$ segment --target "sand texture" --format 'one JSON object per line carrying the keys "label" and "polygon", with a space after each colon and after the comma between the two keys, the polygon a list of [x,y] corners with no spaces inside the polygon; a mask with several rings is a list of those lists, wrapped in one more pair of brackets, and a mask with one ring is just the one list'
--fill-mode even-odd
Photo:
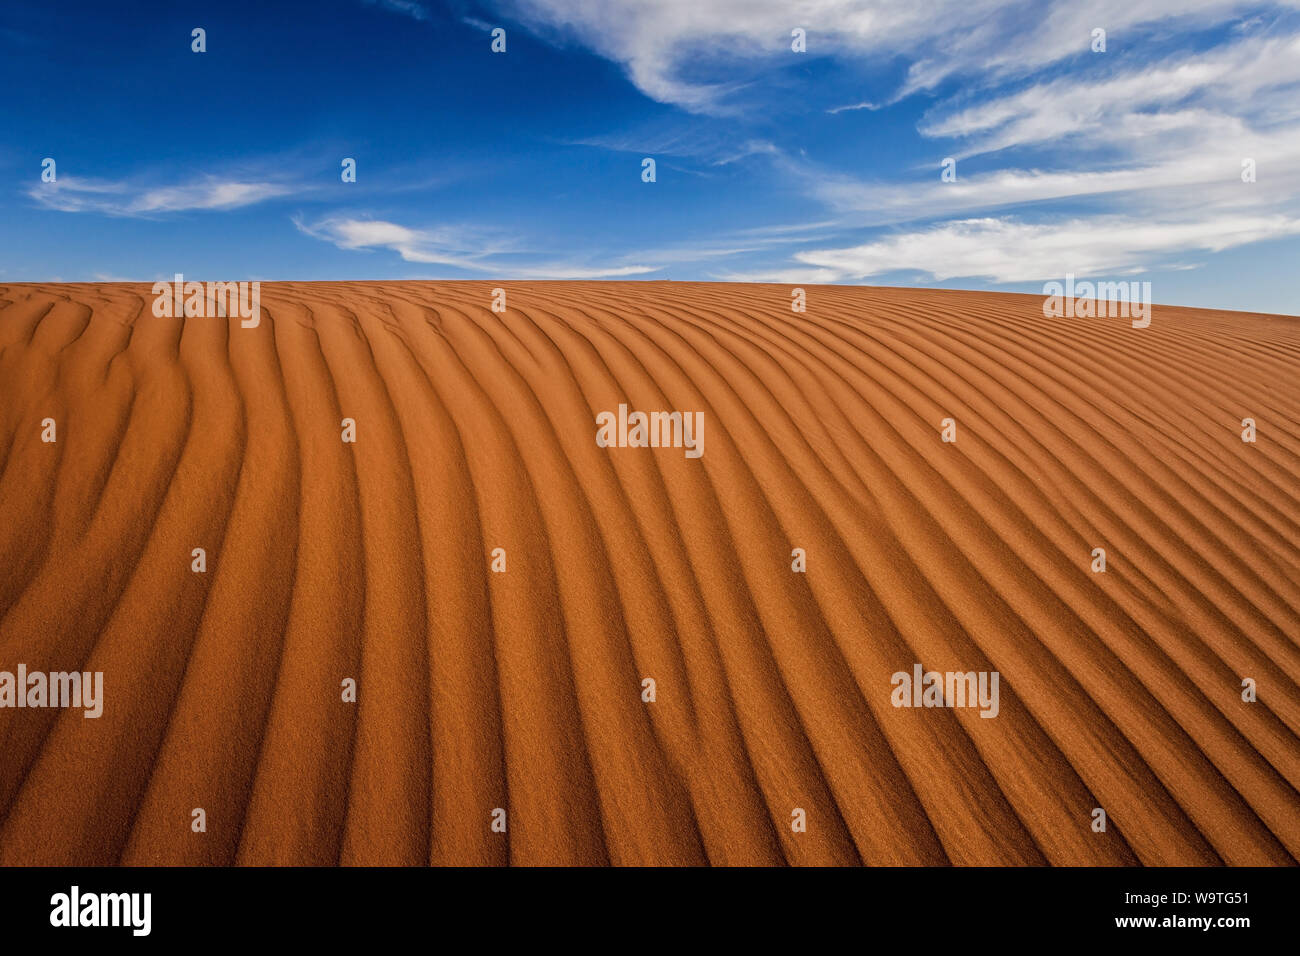
{"label": "sand texture", "polygon": [[[1149,329],[1120,318],[1043,318],[1041,296],[809,286],[807,313],[792,313],[790,287],[683,283],[263,283],[260,326],[223,318],[155,318],[149,284],[0,285],[0,670],[103,672],[104,710],[0,708],[0,864],[1295,864],[1300,854],[1300,319],[1157,306]],[[703,457],[675,448],[598,448],[595,415],[619,407],[703,412]],[[1000,709],[893,707],[892,673],[925,670],[1000,673]],[[497,286],[509,293],[504,315],[490,310]],[[1091,570],[1093,548],[1106,549],[1106,573]],[[956,421],[957,442],[941,441],[943,419]],[[1257,422],[1257,442],[1241,440],[1245,417]],[[341,440],[343,418],[355,420],[356,443]]]}

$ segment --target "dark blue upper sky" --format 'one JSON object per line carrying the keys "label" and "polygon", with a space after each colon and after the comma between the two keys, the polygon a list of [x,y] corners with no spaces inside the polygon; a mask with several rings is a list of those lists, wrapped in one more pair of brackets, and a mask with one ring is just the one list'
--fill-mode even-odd
{"label": "dark blue upper sky", "polygon": [[[1180,3],[872,2],[741,0],[521,0],[439,3],[428,0],[332,0],[295,4],[212,0],[132,5],[132,12],[99,2],[8,4],[0,12],[0,76],[5,104],[0,156],[0,279],[241,278],[615,277],[930,285],[1034,291],[1063,276],[1152,281],[1155,300],[1296,313],[1300,213],[1300,17],[1287,1],[1184,0]],[[341,182],[340,162],[356,159],[357,182]],[[506,30],[506,52],[492,53],[492,29]],[[656,160],[656,182],[642,182],[643,158]],[[206,30],[206,52],[191,51],[193,29]],[[941,178],[943,159],[955,159],[955,182]],[[794,51],[793,29],[805,30],[807,52]],[[55,160],[55,181],[42,181],[44,159]]]}

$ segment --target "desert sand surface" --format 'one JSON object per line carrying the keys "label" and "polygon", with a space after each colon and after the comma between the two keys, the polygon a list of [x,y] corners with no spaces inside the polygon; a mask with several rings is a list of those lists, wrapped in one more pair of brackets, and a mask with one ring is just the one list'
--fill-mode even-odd
{"label": "desert sand surface", "polygon": [[[792,314],[790,286],[677,283],[410,282],[263,283],[261,320],[154,317],[150,284],[0,285],[0,670],[103,672],[103,716],[71,708],[0,708],[0,864],[1296,864],[1300,847],[1300,318],[1160,307],[1145,330],[1122,318],[1043,318],[1041,297],[906,289],[807,286],[807,312]],[[597,446],[596,414],[629,408],[704,412],[704,451]],[[925,670],[1000,673],[1000,709],[893,707],[891,674]],[[508,293],[506,312],[491,311],[494,287]],[[1093,548],[1106,549],[1106,572],[1093,572]],[[1241,440],[1246,417],[1257,422],[1257,442]]]}

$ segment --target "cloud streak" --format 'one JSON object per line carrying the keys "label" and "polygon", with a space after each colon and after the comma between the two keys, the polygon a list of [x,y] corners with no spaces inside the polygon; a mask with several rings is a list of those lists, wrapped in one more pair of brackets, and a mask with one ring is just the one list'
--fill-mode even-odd
{"label": "cloud streak", "polygon": [[1001,284],[1059,278],[1069,273],[1092,276],[1145,271],[1157,266],[1178,267],[1177,256],[1218,251],[1254,242],[1300,234],[1300,219],[1285,215],[1227,213],[1214,216],[1162,222],[1123,217],[1101,217],[1037,224],[990,218],[964,220],[892,235],[852,247],[809,250],[795,254],[795,260],[817,269],[823,281],[859,280],[901,271],[918,271],[940,281],[956,278],[984,278]]}
{"label": "cloud streak", "polygon": [[497,6],[533,28],[562,40],[575,40],[623,67],[630,80],[650,98],[701,113],[728,112],[727,98],[747,87],[733,79],[738,64],[771,69],[789,61],[792,28],[806,29],[809,55],[828,55],[861,62],[901,57],[911,64],[895,98],[935,87],[954,74],[1002,78],[1022,76],[1087,52],[1092,28],[1104,25],[1112,34],[1132,41],[1174,23],[1183,30],[1202,29],[1260,9],[1296,9],[1297,0],[1092,0],[1088,5],[1066,0],[1046,4],[1041,0],[807,0],[645,0],[632,4],[601,3],[590,0],[500,0]]}
{"label": "cloud streak", "polygon": [[374,6],[418,20],[425,21],[429,19],[429,12],[423,4],[414,0],[362,0],[368,6]]}
{"label": "cloud streak", "polygon": [[302,190],[289,184],[266,181],[230,179],[211,176],[183,184],[162,186],[142,186],[123,181],[111,181],[61,176],[55,182],[35,184],[26,191],[30,199],[47,208],[70,213],[95,213],[111,216],[144,218],[187,211],[220,211],[231,210],[293,195]]}
{"label": "cloud streak", "polygon": [[521,262],[516,246],[470,227],[414,229],[387,220],[339,216],[326,218],[311,225],[296,217],[293,224],[303,233],[349,251],[369,251],[384,250],[396,253],[403,261],[424,265],[438,265],[476,273],[509,276],[524,279],[570,279],[575,280],[628,277],[656,272],[659,267],[635,264],[595,266],[589,264],[547,261]]}

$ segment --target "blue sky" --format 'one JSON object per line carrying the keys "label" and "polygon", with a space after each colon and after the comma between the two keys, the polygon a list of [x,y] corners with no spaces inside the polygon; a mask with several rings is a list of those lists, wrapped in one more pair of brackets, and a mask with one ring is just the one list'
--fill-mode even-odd
{"label": "blue sky", "polygon": [[[195,279],[597,278],[734,280],[936,286],[1034,292],[1071,272],[1080,278],[1151,280],[1154,301],[1297,314],[1300,296],[1300,1],[1137,0],[1087,2],[764,0],[516,0],[438,3],[433,0],[321,0],[293,5],[214,0],[135,5],[131,14],[103,2],[8,4],[1,8],[0,280],[153,280],[181,272]],[[343,158],[356,159],[357,182],[340,181]],[[193,28],[206,30],[206,53],[191,52]],[[655,158],[656,182],[642,182],[642,158]],[[506,30],[506,52],[491,52],[494,27]],[[806,31],[806,53],[791,50],[793,29]],[[943,159],[955,159],[956,181],[941,180]],[[44,158],[55,159],[56,181],[42,182]],[[1242,182],[1243,160],[1255,160],[1256,181]],[[1105,52],[1093,51],[1095,29],[1105,29]]]}

